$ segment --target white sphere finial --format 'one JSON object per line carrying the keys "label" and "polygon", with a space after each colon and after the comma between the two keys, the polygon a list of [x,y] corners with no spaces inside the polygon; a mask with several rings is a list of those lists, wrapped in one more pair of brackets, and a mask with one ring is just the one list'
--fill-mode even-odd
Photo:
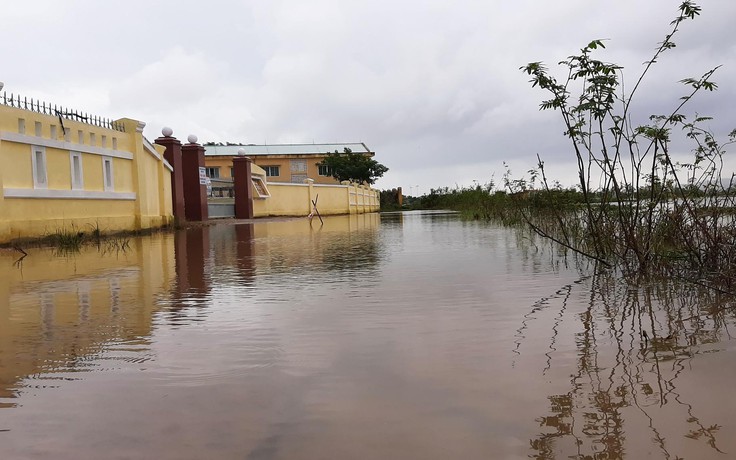
{"label": "white sphere finial", "polygon": [[171,137],[173,133],[173,132],[172,128],[168,127],[163,127],[162,131],[161,132],[164,137]]}
{"label": "white sphere finial", "polygon": [[190,134],[187,139],[190,144],[196,144],[198,140],[197,136],[193,134]]}
{"label": "white sphere finial", "polygon": [[237,152],[238,156],[245,156],[246,152],[246,151],[243,147],[239,148]]}

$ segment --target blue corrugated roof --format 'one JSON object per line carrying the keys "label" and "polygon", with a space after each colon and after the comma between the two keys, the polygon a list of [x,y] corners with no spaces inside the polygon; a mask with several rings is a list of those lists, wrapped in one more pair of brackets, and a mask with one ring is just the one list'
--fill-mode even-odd
{"label": "blue corrugated roof", "polygon": [[245,155],[284,155],[307,154],[323,154],[336,151],[343,152],[346,147],[357,153],[372,153],[364,143],[326,143],[324,144],[275,144],[255,145],[251,144],[243,145],[209,146],[205,146],[205,155],[209,156],[220,155],[238,155],[238,150],[242,148],[245,149]]}

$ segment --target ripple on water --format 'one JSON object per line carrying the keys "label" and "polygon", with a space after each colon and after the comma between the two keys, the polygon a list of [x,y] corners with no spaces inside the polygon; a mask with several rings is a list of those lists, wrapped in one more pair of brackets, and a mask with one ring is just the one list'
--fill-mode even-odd
{"label": "ripple on water", "polygon": [[[254,226],[244,241],[233,224],[192,231],[158,246],[136,239],[135,252],[88,275],[84,268],[107,263],[98,256],[81,261],[60,280],[44,284],[42,268],[23,268],[28,284],[13,271],[12,306],[0,316],[0,372],[0,399],[0,430],[13,429],[0,448],[3,458],[50,458],[53,451],[69,458],[94,458],[102,450],[120,458],[260,458],[564,458],[568,456],[722,458],[718,451],[735,452],[732,393],[733,373],[729,329],[734,320],[724,299],[704,298],[672,285],[626,287],[610,273],[580,273],[567,268],[529,234],[484,224],[460,222],[450,215],[397,215],[385,224],[349,226],[338,231],[328,222],[318,229],[296,220],[293,229]],[[642,340],[644,329],[653,340]]]}

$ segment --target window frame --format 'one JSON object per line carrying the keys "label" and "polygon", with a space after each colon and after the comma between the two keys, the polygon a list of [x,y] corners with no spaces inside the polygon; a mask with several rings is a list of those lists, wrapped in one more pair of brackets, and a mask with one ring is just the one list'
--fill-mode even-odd
{"label": "window frame", "polygon": [[[114,191],[114,165],[113,158],[108,156],[103,156],[102,159],[103,189],[105,191]],[[109,169],[107,166],[109,163]]]}
{"label": "window frame", "polygon": [[[82,153],[77,151],[70,151],[70,162],[71,184],[71,190],[80,190],[84,189],[84,174],[82,157]],[[78,174],[78,178],[75,172],[75,164],[74,162],[75,158],[78,159],[79,169]]]}
{"label": "window frame", "polygon": [[[46,148],[42,146],[32,145],[31,148],[32,172],[34,187],[36,189],[48,189],[48,174],[47,161]],[[39,164],[40,159],[40,167],[42,167],[43,177],[40,177]]]}
{"label": "window frame", "polygon": [[[220,169],[222,169],[218,166],[219,167],[206,167],[206,176],[211,179],[220,179]],[[215,173],[214,175],[211,173]]]}
{"label": "window frame", "polygon": [[[318,163],[318,175],[321,176],[326,177],[330,177],[331,175],[331,170],[329,166],[327,165],[319,165]],[[325,173],[322,172],[325,171]]]}
{"label": "window frame", "polygon": [[[266,175],[266,177],[280,177],[280,166],[278,165],[268,165],[266,166],[261,166],[261,168],[265,171]],[[270,173],[275,170],[276,174],[272,174]]]}

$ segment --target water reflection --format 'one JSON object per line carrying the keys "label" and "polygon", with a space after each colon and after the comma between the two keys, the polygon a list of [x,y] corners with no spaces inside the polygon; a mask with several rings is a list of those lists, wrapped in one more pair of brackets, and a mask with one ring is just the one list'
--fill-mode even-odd
{"label": "water reflection", "polygon": [[671,280],[626,285],[611,272],[595,272],[525,231],[460,220],[453,213],[329,216],[322,227],[303,220],[208,226],[132,240],[129,251],[103,252],[91,247],[72,257],[35,249],[18,265],[16,253],[0,253],[0,454],[5,458],[94,458],[103,449],[115,458],[241,458],[264,459],[323,458],[641,458],[718,458],[736,451],[730,394],[736,377],[729,329],[733,322],[733,301],[723,295]]}
{"label": "water reflection", "polygon": [[[711,382],[729,378],[720,368],[700,367],[700,355],[724,351],[723,341],[731,339],[727,324],[734,319],[725,313],[735,305],[716,292],[673,280],[660,280],[636,286],[626,285],[612,272],[598,272],[577,286],[571,285],[556,293],[556,314],[551,330],[549,359],[555,356],[559,325],[563,320],[577,322],[579,326],[573,337],[577,369],[571,376],[567,392],[548,395],[549,413],[536,419],[543,431],[529,442],[536,458],[545,459],[562,457],[574,452],[577,458],[624,458],[627,453],[644,452],[652,441],[663,458],[682,458],[689,454],[703,458],[702,445],[722,455],[719,436],[722,422],[731,420],[720,411],[712,411],[713,399],[699,409],[700,402],[713,398]],[[587,307],[571,316],[565,311],[571,295],[587,295]],[[523,347],[524,324],[520,330],[522,338],[517,344]],[[543,319],[526,314],[525,321]],[[540,312],[538,304],[530,310],[532,315]],[[542,373],[550,371],[550,360]]]}
{"label": "water reflection", "polygon": [[140,364],[152,359],[147,346],[156,321],[173,327],[204,321],[214,291],[233,285],[242,288],[255,285],[256,276],[295,270],[336,271],[347,277],[353,267],[374,267],[382,255],[377,237],[378,214],[334,217],[326,220],[324,226],[313,228],[303,220],[256,224],[206,226],[143,238],[132,239],[128,250],[111,252],[104,247],[85,247],[78,253],[59,253],[51,249],[34,249],[20,259],[10,250],[0,253],[0,407],[14,407],[22,388],[51,388],[47,381],[76,379],[74,372],[102,369],[101,359],[108,362],[120,360]]}
{"label": "water reflection", "polygon": [[[32,250],[21,264],[9,263],[12,255],[8,253],[0,254],[0,405],[13,408],[19,389],[31,387],[52,387],[54,379],[75,379],[74,374],[101,366],[88,360],[115,346],[123,353],[117,357],[124,360],[126,347],[135,346],[137,355],[151,332],[154,296],[165,291],[173,278],[170,261],[172,255],[163,238],[136,239],[136,250],[114,256],[101,256],[97,248],[86,248],[79,254],[59,258],[50,250]],[[53,379],[48,373],[58,374]],[[141,302],[130,302],[132,298]]]}

